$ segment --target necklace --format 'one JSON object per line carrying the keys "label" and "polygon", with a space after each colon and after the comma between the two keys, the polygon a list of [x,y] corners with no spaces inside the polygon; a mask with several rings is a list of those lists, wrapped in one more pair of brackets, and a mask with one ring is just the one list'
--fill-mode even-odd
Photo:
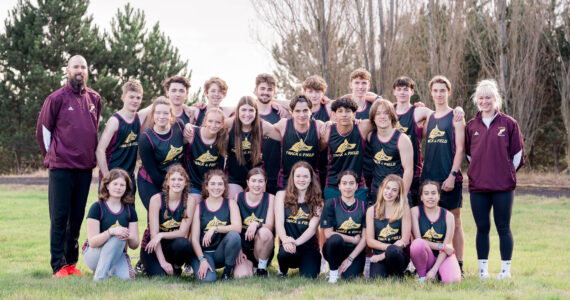
{"label": "necklace", "polygon": [[310,123],[309,126],[303,138],[301,138],[302,134],[301,136],[293,124],[293,128],[298,139],[304,143],[305,144],[306,144],[305,142],[308,136],[310,129],[310,125],[311,127]]}

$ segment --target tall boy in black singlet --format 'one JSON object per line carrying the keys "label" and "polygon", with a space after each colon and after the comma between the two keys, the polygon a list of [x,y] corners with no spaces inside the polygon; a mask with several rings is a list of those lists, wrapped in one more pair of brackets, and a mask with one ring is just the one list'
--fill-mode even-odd
{"label": "tall boy in black singlet", "polygon": [[120,168],[127,171],[133,185],[132,195],[136,193],[136,182],[134,176],[134,171],[136,163],[138,148],[138,140],[141,129],[141,121],[137,112],[142,100],[143,92],[142,86],[138,81],[130,80],[122,86],[123,92],[121,99],[123,103],[122,109],[115,113],[110,117],[100,138],[96,151],[97,163],[100,169],[99,182],[105,176],[109,174],[109,170],[116,168]]}
{"label": "tall boy in black singlet", "polygon": [[448,79],[442,76],[436,76],[429,83],[430,90],[437,110],[430,116],[424,129],[424,135],[426,139],[425,161],[422,175],[422,179],[428,179],[441,183],[441,192],[439,205],[453,213],[455,220],[455,230],[453,238],[453,245],[461,268],[462,266],[464,242],[460,210],[462,205],[462,178],[460,170],[462,160],[464,155],[465,127],[465,120],[454,121],[453,111],[448,105],[448,98],[451,93],[451,85]]}

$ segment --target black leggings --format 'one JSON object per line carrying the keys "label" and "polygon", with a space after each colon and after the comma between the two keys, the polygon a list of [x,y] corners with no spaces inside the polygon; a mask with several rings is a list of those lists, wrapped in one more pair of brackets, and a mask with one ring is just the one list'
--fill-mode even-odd
{"label": "black leggings", "polygon": [[277,257],[278,262],[281,273],[286,274],[288,273],[289,268],[299,268],[299,275],[306,277],[315,278],[318,276],[320,269],[321,255],[317,248],[297,246],[296,253],[292,254],[285,251],[282,245],[279,247],[279,251]]}
{"label": "black leggings", "polygon": [[499,237],[501,260],[511,260],[514,242],[510,226],[514,196],[514,191],[506,192],[494,192],[482,193],[470,192],[471,207],[477,228],[476,245],[478,259],[488,259],[490,244],[489,240],[490,224],[490,211],[493,206],[493,215],[495,224]]}
{"label": "black leggings", "polygon": [[[173,267],[180,267],[185,263],[189,264],[194,254],[191,244],[186,238],[179,237],[171,240],[161,240],[161,247],[166,261],[173,265]],[[144,265],[147,275],[151,277],[154,276],[162,276],[166,275],[159,262],[155,252],[149,254],[141,247],[141,259]],[[179,268],[176,269],[174,274],[180,275]]]}
{"label": "black leggings", "polygon": [[[326,241],[323,246],[323,255],[329,264],[330,270],[338,270],[343,261],[351,254],[354,249],[354,245],[348,246],[340,235],[334,234],[328,239]],[[365,263],[365,255],[364,251],[361,251],[346,271],[341,275],[345,279],[349,279],[362,275]]]}
{"label": "black leggings", "polygon": [[389,245],[385,252],[385,259],[376,263],[371,263],[370,268],[370,277],[373,278],[379,277],[386,278],[389,276],[398,276],[400,277],[404,275],[404,272],[409,262],[409,258],[406,254],[403,249],[399,247],[394,245]]}

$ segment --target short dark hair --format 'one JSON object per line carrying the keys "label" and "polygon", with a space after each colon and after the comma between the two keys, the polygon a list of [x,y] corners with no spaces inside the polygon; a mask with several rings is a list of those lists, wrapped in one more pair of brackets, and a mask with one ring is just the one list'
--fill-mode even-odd
{"label": "short dark hair", "polygon": [[299,95],[295,97],[290,101],[290,107],[291,111],[293,111],[296,105],[301,102],[305,102],[309,108],[310,109],[312,109],[312,105],[311,101],[307,99],[304,95]]}
{"label": "short dark hair", "polygon": [[352,99],[347,97],[342,97],[340,98],[335,100],[331,105],[331,111],[336,112],[339,108],[344,107],[344,108],[352,110],[354,112],[358,111],[358,106],[356,102]]}
{"label": "short dark hair", "polygon": [[260,74],[256,77],[255,87],[256,86],[257,87],[262,83],[266,83],[272,87],[274,88],[276,84],[276,81],[274,76],[270,74],[264,73]]}
{"label": "short dark hair", "polygon": [[179,83],[183,85],[187,90],[191,87],[190,83],[188,79],[184,77],[179,75],[175,75],[164,80],[163,85],[165,91],[168,91],[171,84],[174,83]]}
{"label": "short dark hair", "polygon": [[404,76],[403,76],[396,78],[396,79],[393,84],[393,89],[395,89],[398,87],[407,87],[413,90],[415,89],[415,83],[411,78]]}

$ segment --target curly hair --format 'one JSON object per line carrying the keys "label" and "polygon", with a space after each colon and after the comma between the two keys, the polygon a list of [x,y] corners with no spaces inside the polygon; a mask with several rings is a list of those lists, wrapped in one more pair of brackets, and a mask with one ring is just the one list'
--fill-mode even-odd
{"label": "curly hair", "polygon": [[[165,202],[168,203],[169,201],[169,188],[170,190],[169,181],[170,177],[175,173],[179,173],[183,177],[185,181],[185,186],[182,192],[182,202],[184,210],[183,213],[183,218],[187,218],[186,213],[188,197],[189,192],[190,188],[190,184],[189,177],[186,171],[182,166],[182,165],[177,163],[172,165],[169,167],[164,181],[163,186],[162,192],[163,192],[165,198]],[[165,219],[169,218],[168,214],[169,210],[165,208],[164,213],[164,217]]]}
{"label": "curly hair", "polygon": [[319,178],[314,171],[310,164],[304,161],[299,161],[293,165],[288,181],[286,191],[285,190],[284,206],[291,209],[292,215],[296,214],[299,206],[298,202],[299,192],[294,183],[294,175],[296,170],[300,168],[305,168],[309,170],[311,177],[309,186],[305,195],[305,200],[309,207],[310,211],[310,218],[314,217],[323,206],[323,198],[320,185]]}
{"label": "curly hair", "polygon": [[223,171],[218,169],[213,169],[208,171],[205,175],[203,180],[201,193],[202,197],[202,201],[203,201],[209,197],[209,192],[207,189],[210,180],[215,176],[220,176],[222,179],[224,183],[224,191],[222,196],[223,198],[227,198],[228,194],[228,181],[227,177]]}
{"label": "curly hair", "polygon": [[126,183],[126,189],[121,199],[121,204],[129,204],[134,203],[134,198],[132,195],[133,187],[131,179],[126,171],[118,168],[113,168],[115,169],[110,170],[109,174],[102,179],[100,186],[99,199],[104,202],[106,202],[110,196],[109,190],[108,189],[108,185],[113,181],[119,178],[123,178]]}

